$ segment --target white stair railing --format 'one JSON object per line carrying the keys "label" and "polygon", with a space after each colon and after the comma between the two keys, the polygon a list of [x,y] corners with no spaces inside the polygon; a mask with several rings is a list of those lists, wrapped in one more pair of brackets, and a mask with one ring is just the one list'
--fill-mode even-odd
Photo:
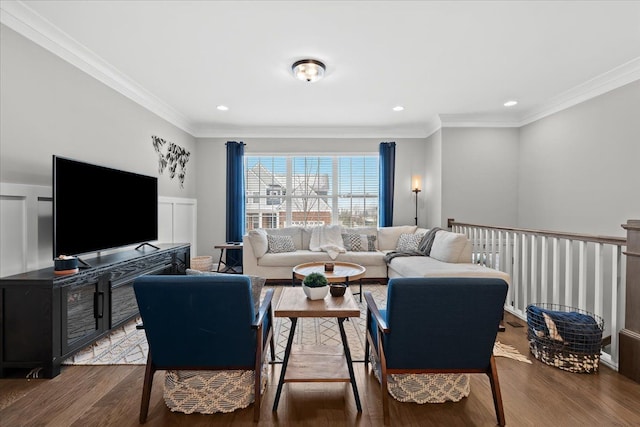
{"label": "white stair railing", "polygon": [[617,369],[619,349],[618,342],[618,333],[624,326],[626,264],[622,253],[627,244],[625,238],[492,226],[456,222],[451,221],[452,231],[466,235],[473,244],[473,262],[508,273],[512,279],[504,309],[526,321],[526,305],[538,303],[548,303],[574,307],[598,315],[604,319],[605,328],[601,361],[611,367]]}

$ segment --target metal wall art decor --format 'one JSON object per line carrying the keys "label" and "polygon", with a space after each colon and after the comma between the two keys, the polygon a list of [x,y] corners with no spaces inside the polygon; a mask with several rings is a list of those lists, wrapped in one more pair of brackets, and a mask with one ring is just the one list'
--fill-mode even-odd
{"label": "metal wall art decor", "polygon": [[[152,136],[152,143],[155,150],[159,157],[158,170],[161,175],[168,166],[170,178],[172,179],[177,175],[180,182],[180,187],[184,189],[184,181],[186,173],[186,165],[189,159],[190,152],[175,144],[167,141],[157,136]],[[165,146],[167,146],[166,151],[163,151]]]}

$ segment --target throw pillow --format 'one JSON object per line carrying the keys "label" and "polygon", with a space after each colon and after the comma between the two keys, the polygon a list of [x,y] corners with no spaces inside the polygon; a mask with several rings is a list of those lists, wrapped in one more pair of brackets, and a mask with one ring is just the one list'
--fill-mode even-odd
{"label": "throw pillow", "polygon": [[[250,278],[251,282],[252,299],[253,299],[255,314],[257,314],[259,310],[261,299],[261,293],[265,283],[267,279],[257,276],[247,276]],[[225,273],[211,272],[203,272],[198,270],[189,269],[185,270],[187,275],[203,275],[214,276],[229,275]]]}
{"label": "throw pillow", "polygon": [[274,253],[295,252],[296,250],[292,237],[288,235],[275,235],[267,234],[268,248],[268,253]]}
{"label": "throw pillow", "polygon": [[[256,258],[261,258],[266,253],[268,249],[267,232],[263,229],[253,229],[248,232],[248,238],[250,242],[253,249],[254,254]],[[247,248],[244,249],[247,250]]]}
{"label": "throw pillow", "polygon": [[349,233],[343,233],[342,235],[344,246],[347,251],[357,252],[358,251],[374,251],[376,250],[375,246],[376,236],[372,235]]}
{"label": "throw pillow", "polygon": [[413,234],[403,233],[399,237],[396,249],[398,251],[418,251],[419,244],[424,236],[424,234],[420,233]]}

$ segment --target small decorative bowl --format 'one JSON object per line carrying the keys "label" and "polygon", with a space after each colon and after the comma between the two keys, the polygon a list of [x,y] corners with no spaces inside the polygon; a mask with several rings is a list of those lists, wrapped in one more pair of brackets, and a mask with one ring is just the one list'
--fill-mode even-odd
{"label": "small decorative bowl", "polygon": [[331,284],[330,287],[330,292],[333,297],[343,297],[346,291],[346,285],[340,284]]}

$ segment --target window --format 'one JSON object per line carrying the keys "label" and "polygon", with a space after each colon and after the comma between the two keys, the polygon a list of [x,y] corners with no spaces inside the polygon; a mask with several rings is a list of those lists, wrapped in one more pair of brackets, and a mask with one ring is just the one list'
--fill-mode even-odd
{"label": "window", "polygon": [[276,156],[245,156],[246,210],[247,230],[255,228],[258,223],[263,227],[276,228],[290,225],[313,226],[328,224],[339,224],[350,227],[365,226],[377,226],[378,216],[378,154],[353,155],[299,156],[292,155]]}

